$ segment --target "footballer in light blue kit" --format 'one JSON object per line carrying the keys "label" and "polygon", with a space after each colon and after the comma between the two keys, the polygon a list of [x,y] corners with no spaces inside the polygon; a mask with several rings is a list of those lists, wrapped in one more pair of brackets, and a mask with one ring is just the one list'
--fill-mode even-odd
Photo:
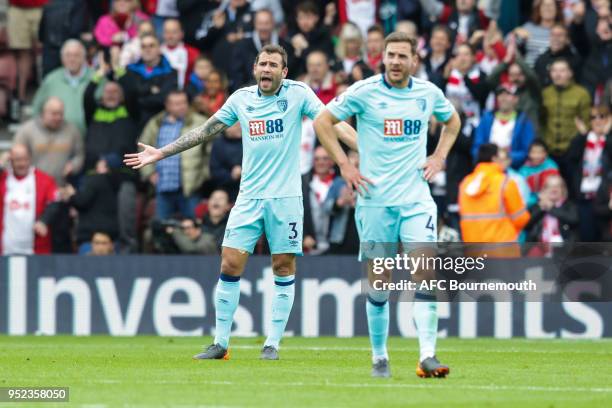
{"label": "footballer in light blue kit", "polygon": [[251,253],[261,235],[265,230],[272,254],[296,253],[301,255],[302,247],[303,207],[302,202],[301,175],[299,167],[302,117],[307,116],[313,119],[323,107],[322,103],[305,83],[284,79],[277,92],[270,96],[264,96],[256,85],[237,90],[213,116],[229,127],[239,121],[242,132],[243,150],[242,173],[239,194],[235,205],[231,211],[225,232],[223,246],[237,249]]}
{"label": "footballer in light blue kit", "polygon": [[[299,159],[302,119],[304,115],[313,118],[325,107],[311,89],[303,83],[285,79],[287,75],[287,54],[281,46],[267,45],[262,48],[255,61],[253,70],[257,84],[234,92],[220,109],[202,126],[187,133],[172,143],[160,149],[141,144],[143,152],[125,155],[124,163],[137,169],[185,150],[214,137],[239,121],[242,132],[243,148],[242,175],[238,198],[231,211],[224,236],[220,277],[215,292],[216,325],[214,343],[193,359],[229,359],[229,341],[234,315],[240,296],[240,279],[247,261],[262,233],[266,235],[271,251],[275,285],[270,329],[261,354],[263,360],[277,360],[280,340],[284,332],[293,303],[295,287],[295,255],[302,252],[303,207]],[[335,129],[342,140],[354,138],[356,133],[347,123],[339,123]]]}
{"label": "footballer in light blue kit", "polygon": [[[372,372],[373,377],[390,377],[390,369],[386,345],[389,321],[389,291],[373,289],[372,258],[380,256],[395,256],[398,243],[436,242],[437,209],[429,190],[428,181],[441,169],[460,129],[460,119],[453,106],[445,97],[442,91],[430,82],[411,77],[416,50],[416,40],[402,33],[392,33],[386,38],[383,59],[386,72],[355,83],[328,105],[315,121],[315,129],[322,143],[339,166],[343,177],[349,186],[359,191],[355,219],[361,243],[360,259],[369,259],[370,285],[366,305],[373,359]],[[435,352],[437,329],[437,307],[435,291],[417,291],[415,295],[414,318],[419,339],[420,357],[416,372],[420,377],[445,377],[450,369],[438,361]],[[349,163],[333,130],[333,125],[352,116],[356,117],[358,138],[356,144],[360,157],[360,170]],[[436,150],[432,156],[426,157],[428,123],[432,115],[445,125]],[[418,270],[412,279],[418,282],[432,280],[431,272]]]}

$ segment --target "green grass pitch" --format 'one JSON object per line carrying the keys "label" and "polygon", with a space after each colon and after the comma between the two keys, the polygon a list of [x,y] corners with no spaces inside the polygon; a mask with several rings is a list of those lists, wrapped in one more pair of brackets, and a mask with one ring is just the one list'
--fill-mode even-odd
{"label": "green grass pitch", "polygon": [[258,357],[263,340],[259,338],[232,339],[230,361],[194,361],[190,359],[210,338],[173,338],[151,337],[116,338],[99,336],[87,337],[12,337],[0,336],[0,386],[70,386],[70,403],[4,404],[0,406],[71,407],[101,408],[106,407],[234,407],[252,406],[273,407],[391,407],[396,406],[481,407],[612,407],[612,341],[531,340],[517,339],[440,339],[438,353],[440,360],[451,366],[451,375],[446,379],[420,379],[414,375],[418,343],[413,339],[390,338],[389,346],[393,378],[387,380],[370,378],[370,358],[368,338],[287,338],[282,345],[280,361],[259,361]]}

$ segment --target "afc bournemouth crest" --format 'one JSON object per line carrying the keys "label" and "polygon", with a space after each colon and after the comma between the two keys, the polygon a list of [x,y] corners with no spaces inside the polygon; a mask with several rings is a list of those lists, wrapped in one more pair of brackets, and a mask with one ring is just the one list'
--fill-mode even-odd
{"label": "afc bournemouth crest", "polygon": [[418,98],[416,101],[417,107],[423,112],[425,112],[427,105],[427,103],[425,99],[423,98]]}
{"label": "afc bournemouth crest", "polygon": [[283,112],[287,112],[286,111],[288,107],[288,103],[287,99],[282,99],[277,101],[277,105],[279,109]]}

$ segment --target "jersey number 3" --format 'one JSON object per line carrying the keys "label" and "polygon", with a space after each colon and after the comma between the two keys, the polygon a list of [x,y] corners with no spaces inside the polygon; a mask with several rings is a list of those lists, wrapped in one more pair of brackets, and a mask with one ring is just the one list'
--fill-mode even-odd
{"label": "jersey number 3", "polygon": [[290,234],[288,238],[293,240],[293,239],[297,238],[298,234],[298,232],[296,229],[297,223],[295,222],[290,222],[289,225],[291,229]]}

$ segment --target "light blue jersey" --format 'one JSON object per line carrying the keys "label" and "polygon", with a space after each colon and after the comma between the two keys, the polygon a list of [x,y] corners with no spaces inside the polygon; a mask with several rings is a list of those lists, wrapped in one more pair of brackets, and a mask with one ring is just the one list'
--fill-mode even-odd
{"label": "light blue jersey", "polygon": [[285,79],[277,93],[271,96],[263,96],[256,85],[243,88],[233,93],[214,116],[223,123],[231,127],[239,120],[242,132],[243,149],[242,174],[240,189],[240,197],[247,199],[264,199],[290,197],[301,197],[300,152],[302,117],[307,116],[313,120],[324,106],[311,89],[303,83]]}
{"label": "light blue jersey", "polygon": [[369,193],[358,198],[358,205],[369,207],[384,207],[405,205],[425,201],[432,201],[428,185],[420,168],[425,163],[428,126],[428,122],[432,114],[440,121],[446,122],[453,114],[454,108],[439,88],[427,81],[411,78],[407,87],[402,89],[394,88],[385,80],[384,75],[380,74],[355,83],[344,93],[328,104],[327,108],[337,119],[344,120],[355,115],[357,120],[358,145],[360,156],[360,172],[375,184],[369,187]]}

